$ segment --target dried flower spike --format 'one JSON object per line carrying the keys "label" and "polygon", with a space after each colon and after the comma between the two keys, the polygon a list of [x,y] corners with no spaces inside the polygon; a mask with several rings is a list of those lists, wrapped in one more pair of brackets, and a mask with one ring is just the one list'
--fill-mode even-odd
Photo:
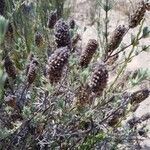
{"label": "dried flower spike", "polygon": [[119,47],[120,44],[127,30],[127,28],[123,25],[119,25],[114,31],[110,37],[108,41],[107,50],[107,52],[111,52]]}
{"label": "dried flower spike", "polygon": [[30,64],[28,69],[27,76],[27,82],[30,84],[32,84],[34,81],[37,75],[38,64],[37,60],[33,59]]}
{"label": "dried flower spike", "polygon": [[97,65],[94,72],[93,73],[88,84],[88,85],[92,92],[94,92],[97,96],[102,94],[103,91],[107,84],[108,76],[108,72],[104,64],[99,63],[98,65],[97,63]]}
{"label": "dried flower spike", "polygon": [[130,128],[132,128],[138,124],[143,122],[149,119],[150,119],[150,113],[147,113],[145,114],[140,117],[134,117],[127,121],[129,122],[127,122],[130,126]]}
{"label": "dried flower spike", "polygon": [[28,57],[28,62],[25,72],[26,76],[27,75],[30,67],[31,62],[35,59],[34,54],[30,53]]}
{"label": "dried flower spike", "polygon": [[123,109],[119,109],[119,110],[112,114],[111,117],[108,118],[107,122],[109,126],[113,127],[117,125],[120,121],[121,118],[124,117],[125,113],[125,110]]}
{"label": "dried flower spike", "polygon": [[4,16],[5,4],[5,0],[0,0],[0,15]]}
{"label": "dried flower spike", "polygon": [[150,11],[150,1],[148,0],[145,2],[146,10],[149,11]]}
{"label": "dried flower spike", "polygon": [[55,10],[56,11],[52,11],[49,16],[47,26],[49,27],[47,28],[53,29],[55,24],[56,24],[58,17],[57,15],[57,11]]}
{"label": "dried flower spike", "polygon": [[75,105],[79,108],[81,108],[87,105],[87,104],[91,104],[92,100],[92,97],[90,95],[91,93],[88,89],[88,88],[80,86],[77,92],[75,100]]}
{"label": "dried flower spike", "polygon": [[69,22],[69,25],[70,29],[74,29],[75,27],[75,22],[72,18]]}
{"label": "dried flower spike", "polygon": [[41,47],[42,46],[44,41],[42,36],[38,31],[35,36],[35,43],[37,47]]}
{"label": "dried flower spike", "polygon": [[85,51],[84,49],[80,57],[79,63],[81,67],[87,67],[91,60],[93,56],[96,51],[96,50],[98,47],[98,42],[94,39],[90,39],[88,42],[87,47],[86,45]]}
{"label": "dried flower spike", "polygon": [[14,34],[14,32],[13,27],[11,23],[8,23],[8,27],[6,33],[6,39],[12,41]]}
{"label": "dried flower spike", "polygon": [[147,113],[142,116],[141,117],[141,121],[143,122],[149,119],[150,119],[150,113],[149,112]]}
{"label": "dried flower spike", "polygon": [[142,90],[137,91],[133,93],[132,93],[130,98],[131,100],[130,99],[132,105],[134,103],[139,103],[143,101],[149,96],[150,92],[148,89],[144,89]]}
{"label": "dried flower spike", "polygon": [[137,7],[135,11],[130,15],[129,20],[129,28],[134,28],[139,25],[144,16],[144,15],[146,11],[146,6],[144,1],[142,0],[143,1],[139,2]]}
{"label": "dried flower spike", "polygon": [[113,127],[118,124],[121,117],[120,114],[115,113],[112,117],[109,118],[107,122],[109,126]]}
{"label": "dried flower spike", "polygon": [[69,30],[69,27],[66,22],[61,19],[57,21],[54,28],[55,29],[54,32],[55,36],[55,40],[57,44],[58,49],[59,47],[63,47],[68,46],[70,49],[71,47],[71,38]]}
{"label": "dried flower spike", "polygon": [[69,51],[68,47],[63,47],[56,49],[54,52],[49,58],[46,72],[48,78],[51,84],[55,84],[55,83],[59,82],[62,76],[64,66],[67,64],[69,56]]}
{"label": "dried flower spike", "polygon": [[5,103],[6,101],[7,105],[13,108],[17,107],[16,106],[16,96],[14,95],[9,95],[5,98]]}
{"label": "dried flower spike", "polygon": [[4,62],[4,66],[9,77],[12,77],[14,80],[16,77],[16,68],[13,63],[9,56],[7,55],[5,58]]}
{"label": "dried flower spike", "polygon": [[76,106],[79,107],[85,106],[88,102],[89,97],[89,93],[86,93],[88,92],[84,89],[86,88],[82,88],[80,87],[77,93],[76,102]]}

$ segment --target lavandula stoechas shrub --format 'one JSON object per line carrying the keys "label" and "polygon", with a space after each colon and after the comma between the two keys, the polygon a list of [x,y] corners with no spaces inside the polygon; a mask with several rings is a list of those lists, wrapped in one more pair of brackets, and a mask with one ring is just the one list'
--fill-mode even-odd
{"label": "lavandula stoechas shrub", "polygon": [[[141,122],[150,118],[148,115],[128,121],[126,129],[120,122],[125,119],[129,112],[133,112],[138,108],[139,104],[149,96],[150,91],[147,87],[130,93],[128,89],[148,80],[149,74],[147,70],[140,70],[136,73],[130,73],[126,78],[124,72],[128,63],[138,54],[134,53],[139,44],[140,40],[148,36],[149,32],[147,27],[143,28],[144,22],[144,15],[149,9],[149,1],[142,1],[138,4],[136,9],[130,14],[128,24],[126,25],[118,25],[114,31],[109,34],[109,18],[110,12],[113,7],[113,1],[103,0],[99,1],[98,5],[106,14],[101,16],[104,22],[98,22],[99,26],[103,23],[102,27],[98,26],[99,35],[98,39],[91,38],[82,50],[78,53],[78,44],[82,43],[82,35],[77,32],[78,28],[78,23],[71,17],[72,19],[65,20],[66,16],[62,16],[65,14],[64,1],[60,1],[48,0],[49,1],[40,0],[35,3],[30,2],[12,1],[8,0],[7,2],[1,1],[1,8],[0,13],[9,19],[9,23],[4,25],[7,31],[3,34],[5,37],[1,45],[1,50],[3,54],[0,69],[1,92],[0,109],[0,149],[103,149],[117,149],[119,144],[130,139],[132,144],[135,145],[129,136],[132,130],[134,140],[137,132],[134,127]],[[140,27],[130,44],[122,47],[123,38],[128,35],[128,31]],[[124,53],[128,47],[132,49],[128,55],[119,62],[120,53]],[[115,71],[115,78],[110,82],[112,71]],[[149,46],[145,45],[140,52],[148,50]]]}

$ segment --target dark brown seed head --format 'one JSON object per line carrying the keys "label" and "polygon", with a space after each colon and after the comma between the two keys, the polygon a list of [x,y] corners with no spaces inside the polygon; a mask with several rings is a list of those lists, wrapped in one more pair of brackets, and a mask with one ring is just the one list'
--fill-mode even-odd
{"label": "dark brown seed head", "polygon": [[124,117],[125,113],[125,110],[123,109],[121,109],[117,111],[111,115],[112,116],[108,118],[107,122],[109,126],[113,127],[118,124],[121,118]]}
{"label": "dark brown seed head", "polygon": [[72,18],[69,22],[69,25],[70,29],[74,29],[75,27],[75,22]]}
{"label": "dark brown seed head", "polygon": [[9,95],[5,98],[5,103],[6,101],[7,105],[13,108],[17,107],[16,106],[16,96],[14,95]]}
{"label": "dark brown seed head", "polygon": [[14,36],[14,32],[13,27],[11,23],[8,23],[8,25],[6,33],[6,40],[8,40],[12,41],[12,40]]}
{"label": "dark brown seed head", "polygon": [[150,119],[150,113],[147,113],[145,114],[140,117],[134,117],[127,121],[129,122],[127,122],[130,126],[130,128],[132,128],[138,124],[143,122],[149,119]]}
{"label": "dark brown seed head", "polygon": [[150,1],[148,0],[145,1],[146,10],[149,11],[150,11]]}
{"label": "dark brown seed head", "polygon": [[138,3],[136,10],[129,16],[129,26],[130,28],[134,28],[139,25],[141,21],[144,17],[144,15],[146,11],[146,6],[144,1],[142,0],[142,1]]}
{"label": "dark brown seed head", "polygon": [[43,37],[38,31],[35,36],[35,43],[37,47],[41,47],[43,45],[44,39],[43,41]]}
{"label": "dark brown seed head", "polygon": [[143,122],[149,119],[150,119],[150,113],[149,112],[147,113],[142,116],[141,117],[141,121]]}
{"label": "dark brown seed head", "polygon": [[57,11],[52,11],[49,16],[47,26],[49,27],[47,28],[53,29],[55,24],[56,24],[58,18],[57,13]]}
{"label": "dark brown seed head", "polygon": [[4,16],[5,6],[5,0],[0,0],[0,15]]}
{"label": "dark brown seed head", "polygon": [[49,57],[47,68],[47,69],[46,73],[51,84],[57,83],[59,80],[60,82],[60,80],[62,76],[64,66],[67,64],[69,56],[69,51],[68,47],[63,47],[56,49],[53,54]]}
{"label": "dark brown seed head", "polygon": [[135,104],[139,103],[143,101],[149,96],[150,92],[148,89],[144,89],[142,90],[137,91],[133,93],[132,93],[130,98],[131,104],[135,103]]}
{"label": "dark brown seed head", "polygon": [[31,62],[35,59],[36,60],[33,53],[30,53],[28,57],[28,62],[25,72],[26,76],[27,75],[30,67]]}
{"label": "dark brown seed head", "polygon": [[69,27],[66,22],[61,19],[57,21],[54,28],[55,29],[54,32],[55,36],[55,40],[57,44],[58,49],[59,47],[63,47],[68,46],[70,49],[71,47],[71,38],[69,30]]}
{"label": "dark brown seed head", "polygon": [[88,93],[85,87],[80,87],[77,93],[76,104],[79,108],[80,107],[85,106],[85,105],[91,103],[89,101],[89,97],[90,93]]}
{"label": "dark brown seed head", "polygon": [[12,77],[14,80],[16,77],[16,68],[13,63],[9,56],[6,56],[4,62],[4,66],[9,77]]}
{"label": "dark brown seed head", "polygon": [[98,42],[94,39],[90,39],[85,49],[83,50],[79,60],[79,63],[81,67],[87,67],[91,60],[93,56],[96,51],[96,50],[98,47]]}
{"label": "dark brown seed head", "polygon": [[99,63],[99,65],[98,63],[92,75],[88,84],[88,85],[92,92],[94,92],[97,96],[102,94],[103,91],[107,84],[108,76],[108,72],[104,64]]}
{"label": "dark brown seed head", "polygon": [[140,118],[139,117],[135,117],[134,115],[134,117],[128,120],[127,123],[128,125],[129,123],[130,128],[132,128],[138,124],[139,122],[140,124]]}
{"label": "dark brown seed head", "polygon": [[107,50],[107,52],[111,52],[118,48],[127,30],[127,28],[123,25],[119,25],[114,31],[110,37],[108,41]]}
{"label": "dark brown seed head", "polygon": [[37,75],[38,64],[37,60],[33,59],[30,63],[28,67],[27,78],[28,83],[31,84],[33,83]]}
{"label": "dark brown seed head", "polygon": [[113,127],[118,124],[116,123],[119,123],[119,119],[117,115],[115,117],[115,115],[108,121],[108,125],[112,127]]}

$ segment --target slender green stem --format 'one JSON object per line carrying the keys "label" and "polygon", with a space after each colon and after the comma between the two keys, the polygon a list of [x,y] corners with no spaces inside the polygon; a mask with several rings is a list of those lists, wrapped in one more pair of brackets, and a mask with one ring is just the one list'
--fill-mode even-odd
{"label": "slender green stem", "polygon": [[108,0],[106,0],[106,4],[105,17],[105,35],[106,45],[107,47],[108,41],[108,2],[109,4]]}

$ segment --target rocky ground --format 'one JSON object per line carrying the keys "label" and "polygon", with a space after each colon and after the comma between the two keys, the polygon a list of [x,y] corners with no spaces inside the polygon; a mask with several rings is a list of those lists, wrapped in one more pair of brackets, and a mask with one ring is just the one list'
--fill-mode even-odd
{"label": "rocky ground", "polygon": [[[97,15],[96,8],[96,2],[93,0],[72,0],[71,5],[73,11],[72,16],[76,21],[79,26],[79,32],[81,33],[83,41],[82,42],[83,46],[89,40],[87,39],[93,38],[97,39],[98,37],[98,33],[94,23],[95,18],[93,17]],[[131,1],[125,0],[127,1],[122,0],[118,0],[114,7],[109,16],[110,21],[109,24],[109,32],[113,31],[117,25],[122,24],[126,24],[128,19],[128,15],[131,10],[135,7],[135,2],[136,4],[137,0],[129,0]],[[133,71],[140,68],[150,68],[150,56],[149,52],[143,52],[133,59],[133,61],[129,63],[127,67],[127,71]],[[136,111],[135,113],[128,117],[130,118],[133,116],[137,116],[139,117],[149,112],[150,114],[150,97],[143,101],[140,105],[140,106]],[[150,150],[150,120],[146,122],[148,131],[149,133],[147,139],[141,142],[142,150]],[[130,39],[131,34],[138,32],[138,26],[137,28],[129,32],[124,38],[124,43],[129,43],[131,38]],[[147,12],[145,16],[146,20],[145,26],[150,26],[150,13]],[[140,44],[150,44],[150,38],[148,38],[141,41]],[[147,82],[145,86],[149,86],[150,88],[150,83]],[[141,87],[136,87],[137,90]],[[85,27],[86,27],[86,31],[84,32]],[[130,89],[133,91],[136,89]]]}

